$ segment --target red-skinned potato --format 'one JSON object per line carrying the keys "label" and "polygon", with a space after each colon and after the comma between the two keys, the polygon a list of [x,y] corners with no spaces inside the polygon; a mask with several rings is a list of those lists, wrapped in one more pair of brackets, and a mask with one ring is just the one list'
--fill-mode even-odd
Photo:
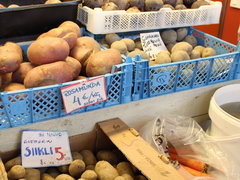
{"label": "red-skinned potato", "polygon": [[14,82],[23,83],[26,76],[28,72],[34,68],[35,66],[33,65],[29,62],[24,62],[22,63],[21,63],[19,68],[18,69],[18,70],[13,73],[12,78]]}
{"label": "red-skinned potato", "polygon": [[5,87],[4,90],[5,91],[15,91],[19,90],[26,89],[24,85],[19,83],[11,83]]}
{"label": "red-skinned potato", "polygon": [[23,59],[21,47],[16,44],[11,42],[7,42],[2,46],[0,46],[0,73],[7,73],[15,71],[19,68],[19,66]]}
{"label": "red-skinned potato", "polygon": [[80,27],[75,23],[71,21],[66,21],[62,23],[59,27],[68,27],[75,31],[75,32],[79,38],[81,35],[82,37]]}
{"label": "red-skinned potato", "polygon": [[122,60],[121,55],[118,50],[112,49],[110,49],[106,50],[100,51],[90,56],[86,68],[86,72],[87,76],[91,77],[101,75],[103,75],[111,72],[112,68],[112,66],[123,63],[122,62]]}
{"label": "red-skinned potato", "polygon": [[65,61],[66,61],[69,66],[70,64],[70,68],[71,66],[73,73],[72,71],[73,75],[73,79],[77,79],[81,71],[82,66],[80,62],[77,60],[71,57],[67,57]]}
{"label": "red-skinned potato", "polygon": [[64,40],[62,38],[54,37],[46,37],[39,39],[32,43],[29,47],[27,51],[27,55],[30,62],[35,65],[39,65],[51,63],[58,61],[62,61],[66,59],[66,58],[69,54],[70,49],[68,43]]}
{"label": "red-skinned potato", "polygon": [[67,62],[63,61],[58,61],[60,62],[56,62],[39,66],[36,67],[29,71],[24,80],[24,84],[26,88],[30,88],[44,86],[57,84],[66,82],[74,80],[73,79],[73,72],[71,67]]}

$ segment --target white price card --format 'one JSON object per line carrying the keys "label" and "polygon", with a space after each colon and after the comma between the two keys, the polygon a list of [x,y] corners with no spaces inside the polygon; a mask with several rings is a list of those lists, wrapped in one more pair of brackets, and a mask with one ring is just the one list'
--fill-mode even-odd
{"label": "white price card", "polygon": [[109,98],[107,98],[106,87],[105,77],[98,77],[100,78],[96,78],[88,80],[78,83],[68,86],[61,88],[61,91],[64,105],[66,113],[69,113],[75,110],[88,106],[101,102],[105,101]]}
{"label": "white price card", "polygon": [[160,51],[167,50],[167,49],[164,43],[163,42],[159,32],[151,32],[149,33],[141,33],[140,36],[141,42],[144,52],[148,54],[151,60],[156,58],[156,56]]}
{"label": "white price card", "polygon": [[28,130],[22,132],[21,149],[22,165],[26,168],[36,168],[54,166],[58,166],[70,164],[72,162],[72,158],[67,131],[48,131]]}

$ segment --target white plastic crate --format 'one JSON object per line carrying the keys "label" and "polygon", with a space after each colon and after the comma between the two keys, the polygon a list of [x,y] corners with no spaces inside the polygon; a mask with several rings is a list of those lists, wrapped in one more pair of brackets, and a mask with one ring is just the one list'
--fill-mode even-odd
{"label": "white plastic crate", "polygon": [[221,2],[208,1],[211,5],[203,6],[197,9],[173,10],[169,8],[163,8],[158,11],[147,12],[133,13],[128,13],[124,10],[108,11],[104,11],[100,8],[91,9],[91,8],[84,6],[83,8],[80,4],[78,7],[78,14],[77,18],[82,24],[86,25],[87,30],[95,34],[101,34],[122,32],[137,31],[145,30],[158,29],[178,27],[191,26],[209,24],[218,24],[219,22],[221,12],[222,4]]}

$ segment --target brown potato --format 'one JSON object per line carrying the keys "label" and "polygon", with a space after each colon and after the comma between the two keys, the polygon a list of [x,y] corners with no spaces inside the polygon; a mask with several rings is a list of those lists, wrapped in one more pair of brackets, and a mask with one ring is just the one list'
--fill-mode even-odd
{"label": "brown potato", "polygon": [[14,43],[8,42],[1,46],[0,47],[0,73],[7,73],[16,71],[19,67],[23,59],[22,52],[21,48],[16,44]]}
{"label": "brown potato", "polygon": [[76,180],[74,178],[69,175],[65,174],[60,174],[62,175],[57,176],[55,180]]}
{"label": "brown potato", "polygon": [[0,74],[2,81],[2,87],[4,87],[11,83],[12,81],[12,74],[14,73],[6,73],[4,74]]}
{"label": "brown potato", "polygon": [[113,165],[113,164],[117,164],[118,162],[118,158],[116,154],[114,152],[105,150],[102,150],[97,152],[97,157],[98,161],[104,160],[109,162],[109,163]]}
{"label": "brown potato", "polygon": [[134,176],[134,175],[131,164],[128,162],[121,162],[116,166],[118,167],[116,167],[119,174],[119,175],[128,174],[132,176],[133,178]]}
{"label": "brown potato", "polygon": [[21,157],[19,156],[17,157],[16,157],[8,161],[4,164],[5,166],[6,171],[9,171],[13,166],[17,165],[21,165]]}
{"label": "brown potato", "polygon": [[82,37],[80,27],[78,26],[79,25],[71,21],[66,21],[62,23],[59,27],[68,27],[75,31],[75,32],[79,38],[81,35]]}
{"label": "brown potato", "polygon": [[91,180],[97,180],[97,175],[95,171],[93,170],[87,170],[84,172],[83,173],[81,176],[82,179]]}
{"label": "brown potato", "polygon": [[26,88],[30,88],[44,86],[57,84],[66,82],[74,80],[73,79],[73,73],[72,69],[67,63],[63,61],[58,61],[60,62],[56,62],[39,66],[36,67],[30,71],[29,71],[24,80],[24,84]]}
{"label": "brown potato", "polygon": [[91,56],[86,67],[86,72],[87,76],[91,77],[101,75],[103,75],[111,72],[113,66],[122,63],[122,60],[121,55],[118,50],[113,49],[110,49],[106,50],[100,51]]}
{"label": "brown potato", "polygon": [[19,90],[26,89],[24,85],[19,83],[11,83],[5,87],[4,90],[5,91],[15,91]]}
{"label": "brown potato", "polygon": [[[83,156],[78,152],[72,152],[72,159],[74,160],[78,159],[83,160]],[[80,76],[78,77],[82,77],[84,76]]]}
{"label": "brown potato", "polygon": [[57,168],[53,167],[47,169],[47,174],[54,178],[55,178],[60,175],[60,173]]}
{"label": "brown potato", "polygon": [[18,70],[13,73],[12,78],[14,82],[23,83],[26,76],[28,72],[34,68],[35,66],[33,65],[29,62],[24,62],[22,63],[21,63],[19,68],[18,69]]}
{"label": "brown potato", "polygon": [[77,60],[73,58],[68,56],[65,61],[66,61],[69,66],[70,64],[71,69],[72,67],[73,79],[77,79],[81,71],[82,66],[80,62]]}
{"label": "brown potato", "polygon": [[120,10],[124,10],[128,9],[129,5],[129,0],[108,0],[111,2],[115,3],[118,7]]}
{"label": "brown potato", "polygon": [[12,167],[8,172],[8,177],[11,179],[19,179],[24,178],[25,174],[25,168],[23,166],[19,165],[16,165]]}
{"label": "brown potato", "polygon": [[69,54],[70,48],[69,50],[69,46],[67,42],[61,38],[55,37],[45,37],[40,39],[39,39],[32,43],[29,47],[27,51],[27,55],[30,62],[35,65],[39,65],[51,63],[58,61],[62,61],[66,59],[66,58]]}
{"label": "brown potato", "polygon": [[87,165],[85,166],[90,165],[94,165],[98,162],[97,161],[93,153],[89,150],[82,150],[80,153],[82,154],[84,163]]}
{"label": "brown potato", "polygon": [[27,180],[40,180],[40,171],[38,169],[34,169],[28,168],[25,170],[25,174],[24,178]]}
{"label": "brown potato", "polygon": [[42,174],[41,180],[54,180],[54,178],[48,174],[47,173],[43,173],[45,174]]}
{"label": "brown potato", "polygon": [[97,172],[98,178],[100,180],[113,180],[118,176],[119,176],[118,172],[117,171],[111,164],[106,161],[100,161],[96,164],[95,169],[96,174]]}
{"label": "brown potato", "polygon": [[86,166],[83,160],[76,159],[78,160],[74,160],[69,166],[69,169],[68,170],[70,175],[73,177],[79,178],[81,175],[85,170]]}

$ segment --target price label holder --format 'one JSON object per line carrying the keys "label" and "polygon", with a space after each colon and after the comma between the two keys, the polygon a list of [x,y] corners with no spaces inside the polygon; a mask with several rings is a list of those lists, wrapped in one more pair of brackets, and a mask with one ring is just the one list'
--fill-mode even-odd
{"label": "price label holder", "polygon": [[67,131],[44,131],[32,130],[22,131],[21,148],[22,165],[26,168],[38,168],[43,167],[58,166],[70,164],[72,162],[72,158]]}
{"label": "price label holder", "polygon": [[105,101],[107,100],[106,85],[105,77],[98,77],[100,78],[96,78],[78,83],[68,86],[61,88],[61,91],[65,109],[66,113],[70,113],[75,110],[88,106],[101,102]]}
{"label": "price label holder", "polygon": [[156,56],[160,51],[167,50],[167,49],[164,43],[163,42],[159,32],[151,32],[149,33],[141,33],[140,36],[141,42],[144,52],[148,54],[151,60],[156,59]]}

